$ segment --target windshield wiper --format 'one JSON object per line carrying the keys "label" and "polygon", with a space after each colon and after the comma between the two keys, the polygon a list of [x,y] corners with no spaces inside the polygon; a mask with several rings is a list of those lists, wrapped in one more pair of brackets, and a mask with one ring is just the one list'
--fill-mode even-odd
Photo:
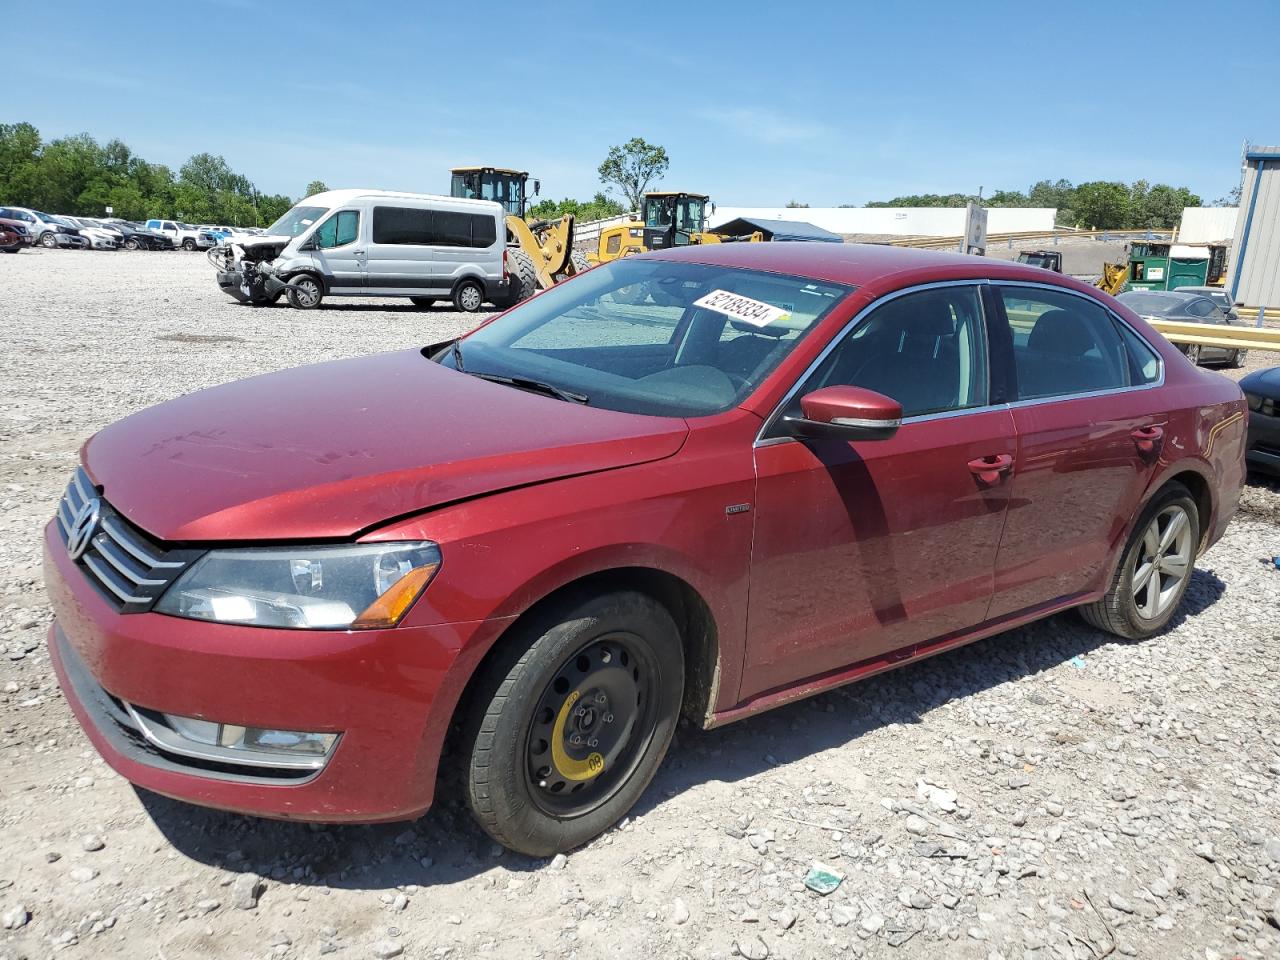
{"label": "windshield wiper", "polygon": [[589,397],[583,394],[565,390],[548,383],[522,377],[511,377],[488,373],[474,372],[468,374],[481,379],[551,396],[564,401],[585,404],[589,403]]}
{"label": "windshield wiper", "polygon": [[460,372],[465,372],[459,338],[454,340],[450,348],[451,356],[455,364],[456,369]]}

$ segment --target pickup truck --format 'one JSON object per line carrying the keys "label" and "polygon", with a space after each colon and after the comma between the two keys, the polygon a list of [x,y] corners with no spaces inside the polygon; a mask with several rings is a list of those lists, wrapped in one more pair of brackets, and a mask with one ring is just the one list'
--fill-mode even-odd
{"label": "pickup truck", "polygon": [[145,225],[147,229],[157,232],[170,238],[174,246],[189,251],[200,249],[206,249],[214,245],[210,238],[201,236],[201,231],[190,225],[170,220],[158,219],[148,219]]}

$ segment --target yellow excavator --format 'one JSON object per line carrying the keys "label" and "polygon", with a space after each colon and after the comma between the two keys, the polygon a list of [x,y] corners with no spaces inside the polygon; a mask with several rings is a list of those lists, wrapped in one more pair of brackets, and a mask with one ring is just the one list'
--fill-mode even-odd
{"label": "yellow excavator", "polygon": [[[507,301],[497,305],[503,307],[511,306],[564,279],[588,268],[587,256],[574,249],[574,218],[571,213],[554,220],[530,220],[527,215],[530,204],[528,171],[489,166],[453,167],[451,174],[450,197],[490,200],[500,203],[505,208],[508,237],[507,271],[511,279]],[[540,193],[540,183],[536,178],[533,182],[533,195]]]}
{"label": "yellow excavator", "polygon": [[593,265],[652,250],[696,244],[736,241],[761,242],[765,238],[760,230],[738,238],[708,231],[706,227],[707,218],[716,209],[707,195],[680,191],[655,191],[645,193],[642,199],[640,219],[604,229],[600,235],[597,249],[587,254],[587,261]]}

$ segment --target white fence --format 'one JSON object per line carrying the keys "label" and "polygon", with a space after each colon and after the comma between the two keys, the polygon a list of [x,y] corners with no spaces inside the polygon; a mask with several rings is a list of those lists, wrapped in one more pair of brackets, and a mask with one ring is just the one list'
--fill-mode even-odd
{"label": "white fence", "polygon": [[[965,227],[965,208],[739,208],[719,205],[711,219],[711,228],[739,217],[766,220],[785,220],[806,222],[836,233],[893,236],[947,237],[963,235]],[[1056,208],[1006,208],[988,208],[988,234],[1053,231]]]}

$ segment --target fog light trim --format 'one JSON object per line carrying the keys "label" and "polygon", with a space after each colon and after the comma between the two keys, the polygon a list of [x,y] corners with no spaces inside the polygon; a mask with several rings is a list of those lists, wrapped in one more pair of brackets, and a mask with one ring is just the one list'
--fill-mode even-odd
{"label": "fog light trim", "polygon": [[[259,768],[318,771],[324,767],[333,753],[340,735],[332,733],[278,730],[223,724],[146,710],[125,702],[125,707],[147,741],[162,751],[209,762]],[[306,752],[296,749],[306,744]]]}

